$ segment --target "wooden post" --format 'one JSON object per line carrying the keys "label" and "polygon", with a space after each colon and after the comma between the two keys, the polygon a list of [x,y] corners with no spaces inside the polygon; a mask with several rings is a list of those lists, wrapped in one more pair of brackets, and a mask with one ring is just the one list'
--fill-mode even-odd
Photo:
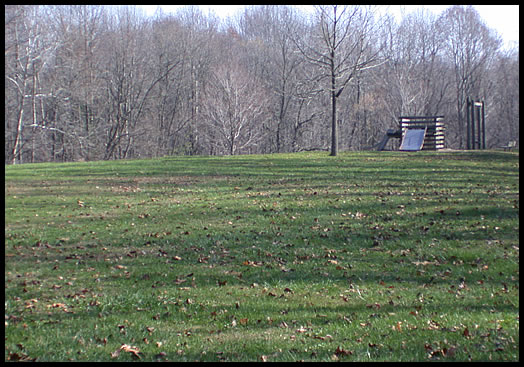
{"label": "wooden post", "polygon": [[474,105],[473,101],[471,101],[470,108],[468,112],[469,113],[471,113],[471,149],[475,150],[475,129],[474,110]]}
{"label": "wooden post", "polygon": [[477,139],[476,141],[477,145],[477,149],[482,149],[482,144],[481,146],[483,135],[482,137],[481,120],[481,114],[482,102],[478,101],[480,102],[474,102],[474,110],[476,113],[477,133]]}
{"label": "wooden post", "polygon": [[466,112],[466,149],[469,150],[471,149],[471,145],[470,126],[470,113],[469,115],[470,107],[470,101],[469,97],[467,97]]}
{"label": "wooden post", "polygon": [[480,149],[486,149],[485,124],[485,101],[475,101],[467,96],[466,111],[466,149],[473,149],[471,150]]}
{"label": "wooden post", "polygon": [[482,114],[482,149],[486,149],[485,129],[485,104],[483,100],[482,102],[481,112]]}

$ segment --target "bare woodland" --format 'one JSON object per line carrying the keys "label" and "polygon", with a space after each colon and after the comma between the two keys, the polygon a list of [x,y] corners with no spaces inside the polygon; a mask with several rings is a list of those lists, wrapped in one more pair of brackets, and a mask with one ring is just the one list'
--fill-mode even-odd
{"label": "bare woodland", "polygon": [[148,18],[138,7],[79,5],[64,6],[5,5],[5,164],[156,157],[170,155],[224,155],[325,150],[336,156],[338,151],[372,149],[389,128],[398,128],[398,116],[421,115],[444,115],[446,124],[446,146],[458,149],[465,149],[465,107],[467,98],[482,99],[486,104],[486,140],[488,149],[519,139],[519,47],[504,51],[499,35],[484,24],[477,12],[471,6],[452,6],[437,17],[424,10],[406,15],[398,22],[371,6],[319,6],[311,16],[289,6],[252,6],[226,20],[201,12],[198,7],[188,6],[173,14],[156,13]]}

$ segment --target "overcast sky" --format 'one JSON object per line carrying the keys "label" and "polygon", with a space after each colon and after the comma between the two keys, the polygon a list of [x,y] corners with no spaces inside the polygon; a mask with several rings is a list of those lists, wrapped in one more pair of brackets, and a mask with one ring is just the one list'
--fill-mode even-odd
{"label": "overcast sky", "polygon": [[[488,26],[497,31],[504,41],[505,47],[509,47],[513,41],[519,41],[519,5],[473,5]],[[245,7],[245,5],[198,5],[206,12],[210,10],[222,18],[233,15],[238,11]],[[184,5],[139,5],[145,10],[148,15],[153,15],[158,6],[161,6],[166,13],[176,10]],[[407,14],[423,6],[417,5],[406,5],[402,6],[392,5],[389,8],[390,13],[396,16],[400,15],[403,9]],[[426,5],[423,7],[438,15],[451,5]],[[312,8],[312,6],[297,6],[303,9]]]}

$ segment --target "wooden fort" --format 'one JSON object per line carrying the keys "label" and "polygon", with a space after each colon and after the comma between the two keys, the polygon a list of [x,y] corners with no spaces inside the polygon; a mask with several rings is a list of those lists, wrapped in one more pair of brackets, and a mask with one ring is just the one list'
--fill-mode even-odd
{"label": "wooden fort", "polygon": [[426,129],[426,133],[423,145],[421,150],[439,150],[445,148],[445,131],[444,116],[402,116],[398,118],[403,137],[408,129]]}

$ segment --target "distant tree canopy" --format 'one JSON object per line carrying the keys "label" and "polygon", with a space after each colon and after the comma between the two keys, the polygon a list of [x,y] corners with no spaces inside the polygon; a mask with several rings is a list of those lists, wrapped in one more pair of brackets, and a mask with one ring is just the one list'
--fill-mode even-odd
{"label": "distant tree canopy", "polygon": [[184,7],[174,14],[157,13],[149,18],[135,6],[120,7],[85,5],[58,6],[30,5],[5,5],[5,163],[115,159],[197,154],[216,155],[283,152],[317,149],[336,151],[367,149],[377,144],[388,128],[397,128],[397,117],[403,115],[445,115],[446,145],[453,148],[465,148],[465,105],[467,97],[486,101],[486,147],[496,147],[519,138],[519,49],[502,50],[500,37],[484,24],[473,6],[452,6],[437,17],[423,10],[406,15],[398,22],[388,15],[379,16],[376,8],[368,6],[319,6],[311,16],[289,6],[278,5],[250,6],[236,16],[223,20],[205,14],[195,6]]}

